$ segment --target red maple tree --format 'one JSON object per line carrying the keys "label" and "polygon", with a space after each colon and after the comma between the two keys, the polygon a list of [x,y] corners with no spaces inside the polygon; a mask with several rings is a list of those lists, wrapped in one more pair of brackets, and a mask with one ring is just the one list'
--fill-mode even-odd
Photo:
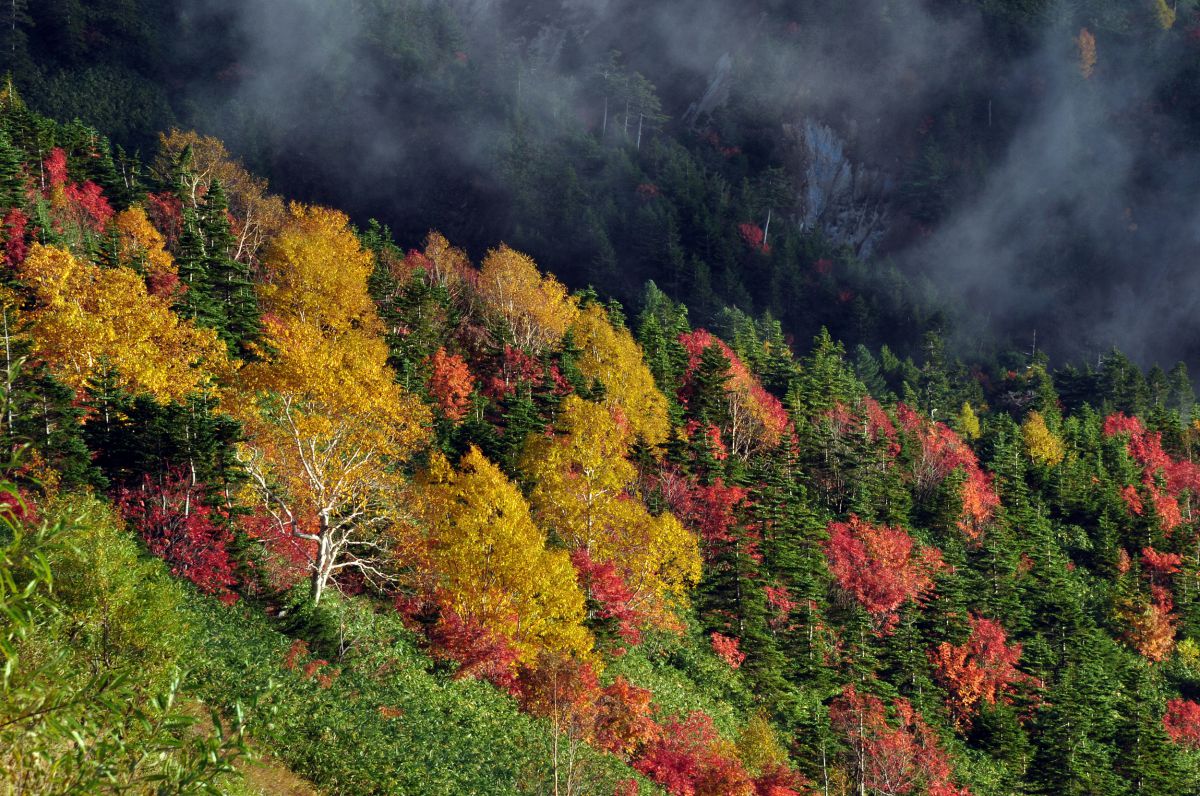
{"label": "red maple tree", "polygon": [[929,547],[918,549],[912,537],[900,527],[876,526],[861,520],[853,514],[848,522],[831,522],[828,527],[829,538],[825,543],[825,551],[829,567],[841,588],[855,598],[875,620],[877,632],[889,633],[899,619],[898,609],[908,602],[917,602],[933,589],[933,575],[944,567],[939,550]]}
{"label": "red maple tree", "polygon": [[891,703],[895,721],[890,722],[887,708],[881,699],[870,694],[860,694],[853,685],[848,685],[830,707],[831,722],[835,730],[843,734],[849,742],[855,775],[865,790],[899,796],[920,793],[932,796],[970,796],[970,790],[954,785],[949,757],[941,747],[935,733],[905,699],[897,698]]}
{"label": "red maple tree", "polygon": [[1163,721],[1164,728],[1167,734],[1174,743],[1193,748],[1200,749],[1200,703],[1190,700],[1180,699],[1169,699]]}
{"label": "red maple tree", "polygon": [[237,600],[235,565],[229,549],[232,539],[224,514],[213,509],[205,500],[205,489],[177,470],[158,478],[148,475],[135,487],[121,487],[116,494],[116,503],[123,517],[139,534],[152,554],[164,560],[175,575],[188,579],[204,593],[216,596],[229,605]]}
{"label": "red maple tree", "polygon": [[635,769],[651,778],[674,796],[755,796],[754,784],[735,754],[731,744],[720,739],[710,717],[701,711],[693,711],[685,719],[667,722],[657,740],[648,745],[644,753],[634,764]]}

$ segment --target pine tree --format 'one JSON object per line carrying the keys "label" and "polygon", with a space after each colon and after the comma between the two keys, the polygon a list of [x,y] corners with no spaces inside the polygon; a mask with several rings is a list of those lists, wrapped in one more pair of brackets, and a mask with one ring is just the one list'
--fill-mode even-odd
{"label": "pine tree", "polygon": [[261,333],[261,314],[248,266],[234,259],[232,255],[235,245],[228,214],[228,203],[220,182],[214,178],[210,183],[198,215],[199,231],[205,242],[205,286],[211,293],[219,312],[218,331],[232,353],[245,356]]}
{"label": "pine tree", "polygon": [[1172,369],[1168,375],[1169,383],[1169,390],[1167,398],[1167,406],[1177,412],[1185,425],[1191,422],[1193,409],[1195,402],[1195,393],[1185,363],[1179,362]]}
{"label": "pine tree", "polygon": [[24,158],[22,154],[12,143],[6,134],[0,133],[0,208],[22,207],[25,202]]}

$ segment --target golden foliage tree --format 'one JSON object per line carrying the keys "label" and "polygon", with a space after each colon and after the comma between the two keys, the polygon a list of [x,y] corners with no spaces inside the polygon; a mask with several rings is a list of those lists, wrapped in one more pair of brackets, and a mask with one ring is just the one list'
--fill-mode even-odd
{"label": "golden foliage tree", "polygon": [[506,323],[517,346],[538,352],[560,341],[578,314],[576,301],[568,293],[565,287],[550,274],[543,276],[531,258],[505,246],[487,253],[479,275],[478,290],[487,313]]}
{"label": "golden foliage tree", "polygon": [[20,276],[33,294],[33,307],[26,318],[32,325],[35,355],[45,360],[63,382],[81,394],[89,380],[109,366],[115,371],[118,386],[134,394],[149,394],[160,400],[181,400],[189,394],[212,385],[215,380],[230,371],[225,348],[212,330],[199,328],[174,314],[165,299],[149,294],[141,276],[126,266],[107,269],[76,259],[69,251],[37,244],[19,269]]}
{"label": "golden foliage tree", "polygon": [[1032,460],[1041,465],[1053,467],[1062,462],[1065,456],[1065,449],[1063,441],[1049,429],[1042,414],[1036,411],[1031,411],[1023,423],[1021,429],[1025,447]]}
{"label": "golden foliage tree", "polygon": [[1177,14],[1176,10],[1164,0],[1154,0],[1154,11],[1156,20],[1159,26],[1164,30],[1168,30],[1172,28],[1176,22]]}
{"label": "golden foliage tree", "polygon": [[605,405],[611,410],[620,410],[633,433],[654,446],[665,442],[670,430],[666,399],[656,386],[652,375],[645,363],[642,350],[626,328],[614,328],[600,304],[592,304],[581,311],[573,327],[574,341],[581,351],[577,366],[586,377],[599,380],[605,387]]}
{"label": "golden foliage tree", "polygon": [[648,613],[668,622],[670,604],[683,602],[688,587],[698,581],[701,567],[697,539],[669,513],[652,516],[633,491],[636,470],[626,459],[630,440],[605,407],[573,396],[564,401],[559,421],[559,436],[532,436],[527,443],[520,467],[534,484],[530,499],[537,522],[573,549],[585,549],[593,560],[612,562]]}
{"label": "golden foliage tree", "polygon": [[434,455],[426,472],[418,479],[414,504],[429,533],[428,548],[435,582],[456,613],[507,639],[519,651],[523,662],[532,663],[541,652],[587,655],[592,648],[590,635],[582,624],[585,617],[585,602],[566,551],[547,549],[545,535],[530,518],[529,506],[519,489],[473,445],[455,470],[441,454]]}
{"label": "golden foliage tree", "polygon": [[114,220],[118,238],[118,260],[120,265],[130,268],[144,275],[152,292],[165,297],[169,296],[178,280],[178,272],[173,259],[167,250],[165,238],[150,222],[143,208],[136,206],[118,213]]}
{"label": "golden foliage tree", "polygon": [[956,422],[957,429],[962,437],[967,440],[974,440],[978,439],[981,433],[981,429],[980,422],[976,413],[969,402],[964,402]]}
{"label": "golden foliage tree", "polygon": [[386,362],[387,350],[365,282],[374,264],[369,253],[362,251],[345,215],[331,210],[292,205],[289,225],[272,243],[263,261],[269,282],[260,291],[265,314],[263,358],[244,369],[236,409],[248,437],[239,451],[257,495],[280,531],[311,543],[312,598],[317,601],[338,571],[351,568],[376,581],[387,580],[388,529],[402,517],[394,498],[400,485],[395,469],[422,438],[430,417],[427,407],[399,386]]}
{"label": "golden foliage tree", "polygon": [[193,208],[199,204],[212,180],[219,180],[228,198],[230,212],[236,220],[233,230],[237,239],[231,256],[242,262],[252,262],[270,239],[288,220],[282,199],[268,192],[266,180],[253,175],[231,156],[221,141],[215,137],[201,136],[195,132],[173,129],[159,136],[159,150],[153,168],[157,176],[169,184],[174,178],[177,165],[184,153],[188,153],[188,167],[183,177],[184,198]]}

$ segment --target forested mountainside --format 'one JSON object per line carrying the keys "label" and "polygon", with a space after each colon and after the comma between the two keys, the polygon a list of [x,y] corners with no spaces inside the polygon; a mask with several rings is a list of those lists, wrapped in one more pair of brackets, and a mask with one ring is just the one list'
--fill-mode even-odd
{"label": "forested mountainside", "polygon": [[1200,19],[1192,2],[572,2],[18,1],[3,10],[0,51],[13,75],[0,86],[0,429],[6,462],[0,480],[0,783],[11,793],[735,795],[1200,794],[1200,416],[1187,366],[1195,352],[1193,185]]}
{"label": "forested mountainside", "polygon": [[355,227],[339,210],[283,201],[212,138],[170,131],[148,164],[121,158],[97,130],[32,113],[11,84],[0,101],[0,168],[4,269],[0,430],[13,459],[7,473],[0,588],[5,665],[0,752],[5,788],[20,793],[140,792],[832,794],[1195,793],[1200,787],[1200,569],[1198,424],[1187,369],[1147,376],[1116,351],[1096,371],[1048,370],[1045,356],[967,371],[936,350],[920,365],[860,349],[853,362],[828,332],[794,350],[777,323],[726,310],[718,334],[692,325],[687,308],[650,282],[630,309],[591,290],[571,292],[527,256],[500,243],[477,263],[438,232],[405,251],[382,224]]}

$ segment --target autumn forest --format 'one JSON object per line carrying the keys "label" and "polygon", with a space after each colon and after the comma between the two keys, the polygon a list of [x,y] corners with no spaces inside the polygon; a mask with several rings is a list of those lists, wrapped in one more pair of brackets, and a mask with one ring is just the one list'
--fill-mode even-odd
{"label": "autumn forest", "polygon": [[1200,7],[1192,0],[980,0],[510,3],[481,0],[354,0],[338,13],[316,0],[17,1],[0,14],[0,446],[0,794],[331,794],[619,796],[1115,796],[1200,794],[1200,412],[1194,396],[1197,341],[1193,189],[1200,167]]}

